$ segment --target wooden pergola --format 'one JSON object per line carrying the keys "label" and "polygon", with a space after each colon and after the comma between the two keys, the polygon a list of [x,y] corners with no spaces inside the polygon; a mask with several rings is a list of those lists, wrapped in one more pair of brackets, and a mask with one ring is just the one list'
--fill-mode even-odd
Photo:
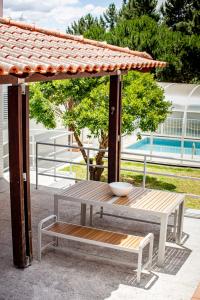
{"label": "wooden pergola", "polygon": [[108,182],[119,181],[120,159],[121,131],[121,103],[122,75],[127,73],[128,70],[148,71],[152,68],[166,66],[165,62],[155,61],[147,53],[134,51],[125,48],[109,45],[104,42],[99,42],[87,39],[80,36],[74,36],[53,31],[41,29],[32,25],[13,21],[9,19],[0,18],[0,84],[9,84],[8,91],[8,111],[9,145],[10,190],[13,252],[13,260],[16,267],[23,268],[29,266],[32,260],[31,206],[30,195],[29,145],[29,92],[28,83],[33,82],[68,79],[84,77],[110,76],[109,128],[108,171]]}

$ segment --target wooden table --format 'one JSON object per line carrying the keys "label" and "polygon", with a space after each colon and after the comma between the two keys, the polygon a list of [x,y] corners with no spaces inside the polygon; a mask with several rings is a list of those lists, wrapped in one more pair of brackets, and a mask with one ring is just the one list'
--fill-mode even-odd
{"label": "wooden table", "polygon": [[144,216],[157,216],[160,220],[160,231],[158,255],[158,265],[163,266],[165,255],[165,248],[167,231],[168,219],[169,215],[178,209],[177,226],[177,243],[181,243],[184,209],[184,201],[185,195],[163,191],[133,187],[133,189],[127,197],[121,197],[113,196],[107,183],[91,181],[82,181],[64,190],[62,190],[60,194],[54,194],[54,213],[58,216],[59,211],[58,200],[71,201],[75,203],[81,203],[81,223],[85,226],[86,218],[86,204],[93,205],[118,210],[121,212],[129,214],[137,212],[141,213]]}

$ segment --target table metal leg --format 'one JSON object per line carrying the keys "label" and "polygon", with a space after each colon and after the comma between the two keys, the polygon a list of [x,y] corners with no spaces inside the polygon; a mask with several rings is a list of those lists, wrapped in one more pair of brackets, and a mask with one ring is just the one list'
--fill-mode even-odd
{"label": "table metal leg", "polygon": [[58,220],[59,218],[59,211],[58,198],[54,196],[54,215],[58,216],[57,217]]}
{"label": "table metal leg", "polygon": [[158,257],[158,266],[163,266],[165,257],[165,248],[167,232],[168,218],[167,214],[166,216],[161,217],[160,234],[159,240]]}
{"label": "table metal leg", "polygon": [[100,210],[100,218],[103,218],[103,207],[101,207]]}
{"label": "table metal leg", "polygon": [[182,235],[183,227],[184,211],[184,201],[180,204],[178,212],[178,220],[177,237],[176,241],[179,245],[181,243]]}
{"label": "table metal leg", "polygon": [[85,226],[86,224],[86,211],[87,207],[85,203],[81,203],[81,221],[80,222],[82,226]]}
{"label": "table metal leg", "polygon": [[175,209],[174,216],[174,221],[173,236],[173,240],[176,241],[177,231],[177,225],[178,213],[177,209]]}
{"label": "table metal leg", "polygon": [[93,205],[90,205],[90,226],[93,226]]}
{"label": "table metal leg", "polygon": [[[57,220],[59,220],[59,208],[58,199],[55,195],[54,198],[54,215],[58,216],[57,217]],[[58,238],[56,237],[55,236],[54,241],[55,246],[58,246]]]}

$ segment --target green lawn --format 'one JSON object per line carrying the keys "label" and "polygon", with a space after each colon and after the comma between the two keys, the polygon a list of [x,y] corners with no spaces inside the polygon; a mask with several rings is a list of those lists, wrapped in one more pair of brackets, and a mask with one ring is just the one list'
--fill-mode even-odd
{"label": "green lawn", "polygon": [[[190,179],[181,179],[170,177],[163,176],[159,175],[148,175],[146,179],[146,187],[155,189],[173,191],[171,192],[188,193],[193,194],[200,195],[200,181],[193,181]],[[148,164],[147,171],[150,172],[156,172],[174,174],[183,176],[200,177],[200,169],[196,169],[175,167],[161,166],[150,164]],[[136,186],[141,186],[143,178],[141,174],[135,172],[129,171],[121,171],[121,177],[122,181],[130,182]],[[76,173],[76,177],[79,178],[86,179],[86,166],[72,166],[72,171]],[[143,170],[143,163],[122,162],[121,168],[128,168],[134,170]],[[188,196],[187,195],[186,202],[186,206],[192,208],[200,209],[200,199],[194,199]],[[105,169],[102,177],[102,181],[106,181],[107,177],[107,170]],[[60,170],[63,171],[69,171],[69,167],[66,167]]]}

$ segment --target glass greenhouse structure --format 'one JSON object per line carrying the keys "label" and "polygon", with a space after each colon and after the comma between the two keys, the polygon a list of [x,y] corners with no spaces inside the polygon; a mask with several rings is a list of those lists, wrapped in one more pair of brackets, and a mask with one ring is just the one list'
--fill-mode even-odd
{"label": "glass greenhouse structure", "polygon": [[200,85],[192,84],[168,83],[157,83],[165,90],[165,96],[166,100],[172,101],[172,113],[163,124],[159,127],[158,134],[165,136],[172,136],[179,137],[200,139]]}
{"label": "glass greenhouse structure", "polygon": [[128,151],[136,153],[165,157],[180,158],[190,160],[200,161],[200,85],[196,84],[192,84],[170,83],[162,82],[157,84],[164,89],[165,99],[172,102],[172,112],[168,117],[164,123],[160,125],[157,131],[153,133],[144,133],[142,140],[134,142],[127,147]]}

